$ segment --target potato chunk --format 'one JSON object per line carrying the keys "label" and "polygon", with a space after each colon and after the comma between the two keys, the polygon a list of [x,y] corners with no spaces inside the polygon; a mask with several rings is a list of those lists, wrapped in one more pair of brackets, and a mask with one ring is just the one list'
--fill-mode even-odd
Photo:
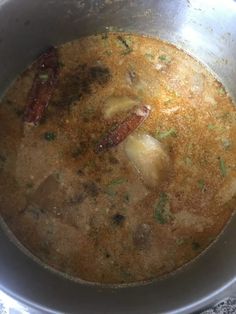
{"label": "potato chunk", "polygon": [[149,187],[153,188],[157,188],[160,184],[162,180],[166,177],[168,171],[169,161],[169,157],[163,148],[160,142],[151,136],[147,134],[140,134],[136,133],[129,136],[128,137],[125,143],[125,150],[127,155],[129,159],[137,170],[141,175],[143,179],[145,184]]}

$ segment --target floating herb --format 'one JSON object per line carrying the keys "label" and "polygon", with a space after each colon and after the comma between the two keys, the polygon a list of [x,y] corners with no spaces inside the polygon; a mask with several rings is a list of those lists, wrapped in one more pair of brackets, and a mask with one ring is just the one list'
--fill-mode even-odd
{"label": "floating herb", "polygon": [[147,60],[152,61],[156,58],[155,57],[152,53],[145,53],[145,56]]}
{"label": "floating herb", "polygon": [[225,89],[222,87],[221,86],[218,90],[218,94],[221,96],[224,96],[226,93]]}
{"label": "floating herb", "polygon": [[198,186],[201,191],[203,191],[205,188],[205,181],[203,179],[199,179],[201,180],[198,180]]}
{"label": "floating herb", "polygon": [[109,186],[114,186],[122,184],[128,181],[124,178],[117,178],[112,180],[111,180],[108,185]]}
{"label": "floating herb", "polygon": [[105,53],[107,56],[111,56],[112,54],[112,50],[106,50]]}
{"label": "floating herb", "polygon": [[86,109],[82,112],[82,116],[85,118],[89,118],[88,119],[94,116],[95,112],[94,108],[89,107],[85,108]]}
{"label": "floating herb", "polygon": [[183,245],[185,242],[185,240],[180,238],[178,239],[176,239],[176,244],[179,246]]}
{"label": "floating herb", "polygon": [[172,129],[165,131],[159,131],[157,132],[155,137],[160,140],[171,136],[172,137],[176,137],[177,135],[177,133],[175,129],[173,127]]}
{"label": "floating herb", "polygon": [[114,190],[116,186],[118,186],[128,181],[124,178],[117,178],[112,180],[107,184],[107,188],[105,189],[105,193],[112,197],[114,197],[115,196],[117,192]]}
{"label": "floating herb", "polygon": [[191,166],[192,165],[192,161],[191,158],[187,157],[186,157],[184,161],[187,166]]}
{"label": "floating herb", "polygon": [[192,150],[194,146],[193,143],[188,144],[188,148],[187,146],[188,151],[191,151]]}
{"label": "floating herb", "polygon": [[225,162],[223,158],[219,158],[219,164],[222,176],[225,177],[227,174],[227,170]]}
{"label": "floating herb", "polygon": [[49,77],[48,73],[43,73],[39,75],[40,80],[43,82],[47,82],[49,78]]}
{"label": "floating herb", "polygon": [[165,224],[169,222],[171,217],[169,213],[169,199],[167,194],[165,193],[161,193],[159,200],[155,206],[155,210],[154,215],[155,219],[161,224]]}
{"label": "floating herb", "polygon": [[117,193],[118,192],[114,191],[115,190],[110,187],[108,187],[105,191],[106,194],[111,197],[115,197]]}
{"label": "floating herb", "polygon": [[133,50],[131,46],[132,45],[132,41],[128,38],[125,38],[119,35],[120,36],[117,36],[118,43],[124,48],[126,49],[121,53],[125,55],[131,53]]}
{"label": "floating herb", "polygon": [[53,132],[45,132],[44,135],[44,139],[48,141],[54,141],[56,138],[56,134]]}
{"label": "floating herb", "polygon": [[224,131],[224,127],[222,126],[220,126],[209,124],[208,127],[209,130],[213,130]]}
{"label": "floating herb", "polygon": [[217,126],[215,125],[209,124],[208,127],[209,130],[213,130],[217,129]]}
{"label": "floating herb", "polygon": [[163,55],[165,54],[159,56],[159,60],[160,60],[165,63],[167,63],[167,64],[171,62],[171,57],[167,55]]}

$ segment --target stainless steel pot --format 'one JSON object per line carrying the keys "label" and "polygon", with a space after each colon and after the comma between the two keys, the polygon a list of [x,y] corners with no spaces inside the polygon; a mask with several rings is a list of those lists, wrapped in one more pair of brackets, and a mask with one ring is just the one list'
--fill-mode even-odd
{"label": "stainless steel pot", "polygon": [[[236,99],[236,3],[232,0],[169,0],[165,1],[149,0],[95,0],[0,0],[0,88],[2,92],[14,78],[19,73],[36,58],[41,51],[50,44],[59,44],[76,38],[83,35],[104,31],[106,27],[110,26],[127,31],[136,32],[160,37],[176,44],[194,55],[211,68],[220,78],[228,89],[232,96]],[[142,286],[117,288],[86,285],[74,282],[43,267],[34,261],[21,251],[3,230],[0,230],[0,287],[6,292],[17,299],[43,311],[58,311],[70,313],[96,314],[115,313],[136,313],[188,313],[194,311],[209,302],[228,286],[236,281],[236,219],[233,219],[219,239],[209,250],[195,261],[173,275],[161,280]]]}

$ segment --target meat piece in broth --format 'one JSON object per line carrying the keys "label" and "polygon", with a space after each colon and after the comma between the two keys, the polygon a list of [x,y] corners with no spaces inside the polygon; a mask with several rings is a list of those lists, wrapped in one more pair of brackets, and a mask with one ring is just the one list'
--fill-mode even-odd
{"label": "meat piece in broth", "polygon": [[147,134],[140,134],[136,133],[129,136],[125,143],[125,150],[129,159],[137,170],[141,175],[145,183],[149,187],[154,188],[158,188],[163,179],[165,179],[168,173],[169,163],[169,157],[162,146],[160,142],[151,136]]}

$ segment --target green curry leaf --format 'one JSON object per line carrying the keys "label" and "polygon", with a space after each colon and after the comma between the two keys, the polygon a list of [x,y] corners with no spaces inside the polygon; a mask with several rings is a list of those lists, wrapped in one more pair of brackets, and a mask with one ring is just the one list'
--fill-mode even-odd
{"label": "green curry leaf", "polygon": [[165,224],[169,222],[171,218],[171,216],[169,212],[169,198],[167,194],[165,193],[161,193],[158,201],[155,205],[155,209],[154,214],[155,219],[157,220],[159,224]]}

